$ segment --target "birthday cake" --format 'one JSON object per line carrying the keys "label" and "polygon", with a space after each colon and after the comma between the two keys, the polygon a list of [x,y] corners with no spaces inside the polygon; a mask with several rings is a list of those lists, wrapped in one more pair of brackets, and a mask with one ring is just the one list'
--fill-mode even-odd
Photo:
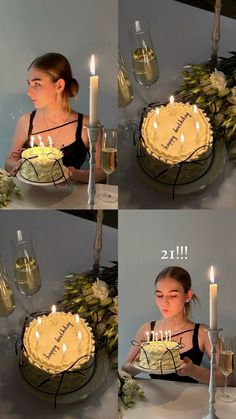
{"label": "birthday cake", "polygon": [[58,149],[54,147],[42,147],[32,147],[27,149],[22,152],[22,157],[23,161],[20,170],[21,175],[24,179],[35,182],[42,183],[55,182],[64,177],[64,174],[62,166],[62,161],[63,153]]}
{"label": "birthday cake", "polygon": [[161,373],[166,370],[170,370],[175,369],[179,367],[181,363],[180,356],[179,352],[180,346],[177,342],[171,341],[151,341],[144,344],[141,349],[140,355],[139,364],[142,368],[147,369],[160,370]]}
{"label": "birthday cake", "polygon": [[141,130],[141,140],[139,143],[139,162],[145,173],[152,178],[169,185],[189,183],[198,179],[207,171],[211,163],[212,157],[212,145],[213,139],[211,126],[208,118],[201,109],[187,103],[175,103],[163,105],[156,109],[151,109],[143,118]]}
{"label": "birthday cake", "polygon": [[66,394],[77,390],[84,386],[90,379],[94,370],[94,363],[95,343],[91,329],[81,317],[76,324],[76,317],[70,313],[58,312],[42,316],[40,325],[37,319],[32,320],[24,330],[23,339],[23,344],[21,352],[20,363],[22,373],[25,379],[30,385],[47,394]]}

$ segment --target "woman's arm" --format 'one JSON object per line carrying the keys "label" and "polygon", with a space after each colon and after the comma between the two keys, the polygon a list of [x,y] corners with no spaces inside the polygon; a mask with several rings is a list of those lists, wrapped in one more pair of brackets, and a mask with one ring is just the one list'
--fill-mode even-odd
{"label": "woman's arm", "polygon": [[[130,349],[122,367],[122,369],[128,373],[132,376],[134,376],[141,372],[139,370],[133,366],[133,362],[139,358],[140,350],[139,346],[134,346],[132,345]],[[150,331],[150,324],[148,323],[144,323],[139,329],[135,336],[134,340],[140,343],[146,340],[146,331]]]}
{"label": "woman's arm", "polygon": [[17,166],[17,162],[21,159],[21,153],[24,145],[27,138],[27,130],[29,123],[29,114],[23,114],[18,120],[13,137],[11,148],[5,162],[5,169],[9,172],[11,172]]}
{"label": "woman's arm", "polygon": [[[94,170],[95,182],[101,182],[105,181],[106,177],[106,176],[105,172],[101,169],[100,163],[101,159],[102,137],[102,130],[100,130],[98,136],[96,143],[95,150],[95,165]],[[69,167],[70,175],[72,179],[82,183],[88,183],[89,179],[89,169],[84,170],[82,169],[76,169],[73,167]],[[87,148],[88,150],[89,148],[89,141],[88,134],[86,126],[89,122],[89,117],[84,115],[83,119],[82,138],[84,143]]]}
{"label": "woman's arm", "polygon": [[[190,359],[186,357],[184,361],[186,365],[178,371],[178,374],[182,376],[189,376],[197,380],[199,383],[208,384],[210,380],[210,369],[195,365],[194,365]],[[211,359],[211,345],[209,340],[208,333],[206,330],[208,326],[201,324],[199,330],[199,346],[201,350],[206,353],[209,359]],[[218,341],[216,349],[216,365],[215,376],[216,386],[224,386],[224,382],[225,380],[224,375],[220,372],[219,367],[220,342]],[[228,378],[228,385],[235,386],[236,384],[235,378],[233,374],[230,374]]]}

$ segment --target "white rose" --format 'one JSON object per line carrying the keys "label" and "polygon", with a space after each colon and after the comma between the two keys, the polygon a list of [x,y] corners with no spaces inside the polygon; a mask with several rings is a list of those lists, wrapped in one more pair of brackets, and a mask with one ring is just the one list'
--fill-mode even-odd
{"label": "white rose", "polygon": [[215,69],[215,73],[214,71],[210,76],[210,80],[213,88],[219,89],[218,90],[219,92],[224,90],[226,87],[227,82],[225,77],[224,73]]}
{"label": "white rose", "polygon": [[97,277],[97,281],[92,284],[92,290],[95,298],[100,298],[101,301],[106,299],[107,298],[109,294],[109,290],[107,284],[103,281],[98,279]]}

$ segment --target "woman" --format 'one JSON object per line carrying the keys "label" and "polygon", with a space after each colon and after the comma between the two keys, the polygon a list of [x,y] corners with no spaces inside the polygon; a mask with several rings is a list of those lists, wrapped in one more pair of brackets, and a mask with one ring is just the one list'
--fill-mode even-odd
{"label": "woman", "polygon": [[[89,118],[71,109],[70,104],[70,97],[74,97],[78,94],[79,87],[78,83],[74,77],[73,79],[71,67],[67,59],[63,55],[56,53],[48,53],[35,59],[30,65],[28,69],[28,89],[27,93],[30,97],[35,108],[31,114],[27,113],[21,116],[17,123],[14,135],[11,149],[6,161],[6,170],[12,173],[16,171],[20,164],[21,153],[24,148],[30,147],[30,142],[33,135],[35,145],[39,144],[40,140],[47,146],[50,137],[54,146],[61,149],[64,154],[63,160],[63,164],[69,168],[70,177],[79,182],[88,182],[89,176],[89,170],[81,170],[81,167],[84,162],[89,151],[89,142],[86,126],[89,122]],[[97,182],[105,180],[105,175],[103,171],[100,167],[101,134],[97,141],[96,147],[95,164],[95,181]]]}
{"label": "woman", "polygon": [[[157,277],[155,283],[155,300],[158,308],[163,316],[161,320],[143,324],[139,329],[136,335],[135,340],[139,343],[147,341],[147,330],[150,334],[150,341],[154,333],[167,330],[171,331],[172,340],[183,343],[183,347],[180,351],[180,357],[184,362],[183,366],[174,373],[164,375],[152,374],[150,378],[192,382],[209,383],[210,375],[210,370],[201,366],[201,364],[204,352],[210,360],[211,354],[211,347],[206,329],[207,325],[192,322],[189,317],[191,301],[195,301],[199,302],[198,298],[193,292],[191,288],[191,278],[188,272],[180,267],[175,266],[164,269]],[[133,362],[139,358],[139,353],[140,349],[136,346],[132,346],[124,363],[123,369],[133,376],[141,371],[133,366]],[[218,342],[217,352],[216,385],[220,386],[224,386],[224,375],[220,372],[218,367],[219,359],[219,344]],[[228,384],[232,386],[236,384],[233,374],[229,375]]]}

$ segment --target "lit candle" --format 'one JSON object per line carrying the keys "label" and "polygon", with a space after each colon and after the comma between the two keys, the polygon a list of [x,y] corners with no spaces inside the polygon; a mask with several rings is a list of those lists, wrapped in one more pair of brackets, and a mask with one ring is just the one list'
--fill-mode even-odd
{"label": "lit candle", "polygon": [[158,117],[160,113],[160,111],[158,107],[155,108],[156,114],[157,118]]}
{"label": "lit candle", "polygon": [[161,329],[160,333],[161,337],[161,341],[163,341],[163,331]]}
{"label": "lit candle", "polygon": [[211,266],[210,271],[210,276],[209,295],[209,317],[210,329],[216,330],[217,328],[217,285],[214,281],[214,270],[213,266]]}
{"label": "lit candle", "polygon": [[65,356],[67,349],[66,344],[64,343],[63,342],[62,349],[62,360],[66,359],[65,358]]}
{"label": "lit candle", "polygon": [[93,53],[91,57],[90,68],[90,74],[91,72],[90,81],[90,90],[89,111],[89,125],[95,128],[98,124],[98,81],[99,77],[95,74],[95,62]]}
{"label": "lit candle", "polygon": [[184,150],[183,149],[184,142],[185,140],[184,135],[185,134],[181,133],[180,138],[180,151]]}
{"label": "lit candle", "polygon": [[169,99],[171,112],[170,111],[171,115],[172,117],[174,114],[173,109],[174,111],[174,97],[172,94]]}
{"label": "lit candle", "polygon": [[149,333],[150,332],[146,331],[147,342],[149,343],[150,338]]}
{"label": "lit candle", "polygon": [[158,332],[155,333],[156,339],[157,342],[158,340]]}
{"label": "lit candle", "polygon": [[32,134],[30,137],[30,146],[33,147],[34,147],[34,137]]}
{"label": "lit candle", "polygon": [[171,340],[171,330],[168,330],[168,336],[170,342]]}
{"label": "lit candle", "polygon": [[55,314],[56,312],[56,305],[53,305],[51,309],[52,313]]}
{"label": "lit candle", "polygon": [[197,141],[199,139],[199,135],[200,127],[199,121],[196,121],[196,133]]}
{"label": "lit candle", "polygon": [[49,147],[52,147],[52,140],[50,136],[48,136],[48,143]]}
{"label": "lit candle", "polygon": [[168,333],[169,332],[165,331],[165,338],[166,342],[168,338]]}
{"label": "lit candle", "polygon": [[42,323],[42,319],[39,317],[37,318],[38,326],[40,327]]}
{"label": "lit candle", "polygon": [[37,329],[35,333],[36,341],[36,349],[38,349],[39,343],[40,335]]}
{"label": "lit candle", "polygon": [[80,346],[82,336],[81,335],[81,331],[79,331],[77,335],[78,339],[78,346]]}
{"label": "lit candle", "polygon": [[194,118],[196,118],[198,110],[198,108],[196,104],[193,105],[193,110]]}
{"label": "lit candle", "polygon": [[78,326],[80,319],[79,315],[77,314],[75,314],[75,323],[77,327],[78,327]]}

